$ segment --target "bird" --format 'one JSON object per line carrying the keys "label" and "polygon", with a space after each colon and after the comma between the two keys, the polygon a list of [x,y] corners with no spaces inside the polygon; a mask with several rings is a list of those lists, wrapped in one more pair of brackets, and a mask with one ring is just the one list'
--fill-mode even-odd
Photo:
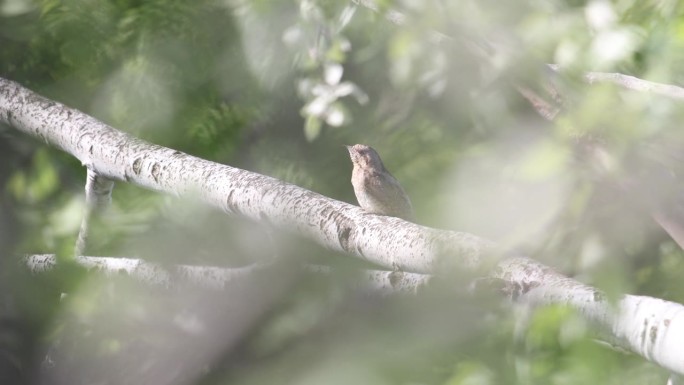
{"label": "bird", "polygon": [[358,203],[366,211],[376,214],[396,217],[412,221],[414,216],[412,205],[408,196],[400,184],[385,167],[378,153],[372,147],[361,144],[346,146],[353,164],[353,168],[351,180]]}

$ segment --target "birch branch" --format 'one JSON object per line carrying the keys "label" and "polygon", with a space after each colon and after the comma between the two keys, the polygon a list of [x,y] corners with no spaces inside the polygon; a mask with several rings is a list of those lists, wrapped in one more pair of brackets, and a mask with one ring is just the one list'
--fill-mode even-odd
{"label": "birch branch", "polygon": [[[144,187],[177,195],[197,195],[206,202],[227,212],[287,229],[314,240],[331,249],[345,252],[386,267],[417,272],[438,272],[445,259],[467,273],[486,266],[485,255],[495,246],[490,242],[470,234],[432,229],[398,219],[365,213],[362,209],[269,177],[196,158],[180,152],[150,144],[116,130],[78,111],[41,97],[13,82],[0,79],[0,120],[66,151],[80,159],[87,167],[110,179],[127,181]],[[563,304],[572,307],[597,326],[608,341],[625,348],[677,373],[684,374],[684,354],[680,348],[684,343],[684,305],[647,297],[625,296],[615,305],[610,303],[600,291],[554,272],[549,268],[525,258],[509,258],[499,262],[492,271],[491,276],[505,281],[512,298],[534,305]],[[389,272],[385,272],[387,279],[397,279]],[[146,267],[139,269],[144,274]]]}
{"label": "birch branch", "polygon": [[680,374],[684,374],[684,353],[681,348],[684,344],[684,305],[651,297],[627,295],[612,303],[602,292],[597,289],[561,275],[545,266],[526,258],[511,258],[501,262],[493,272],[493,276],[514,283],[518,294],[522,294],[517,300],[536,306],[559,304],[566,305],[576,310],[586,319],[596,326],[602,339],[612,344],[633,352],[672,371]]}
{"label": "birch branch", "polygon": [[492,247],[492,243],[482,238],[463,232],[438,231],[396,218],[370,214],[360,208],[266,176],[205,160],[174,150],[145,142],[113,128],[81,112],[40,96],[12,81],[0,79],[0,121],[65,151],[79,159],[87,168],[108,179],[128,182],[143,187],[177,196],[198,197],[205,202],[227,213],[270,224],[311,239],[325,247],[352,255],[386,268],[414,272],[430,272],[441,264],[468,270],[477,268],[483,255]]}
{"label": "birch branch", "polygon": [[[240,279],[248,276],[263,268],[261,265],[257,265],[241,268],[226,269],[214,267],[183,265],[164,266],[132,258],[81,256],[76,256],[73,262],[88,270],[104,274],[106,276],[115,276],[126,275],[142,283],[153,286],[157,286],[168,289],[173,288],[179,288],[184,285],[190,285],[205,289],[221,290],[225,288],[228,283],[234,283]],[[55,254],[42,254],[23,256],[22,261],[33,274],[38,274],[53,270],[58,264]]]}
{"label": "birch branch", "polygon": [[[591,85],[595,84],[608,83],[616,85],[626,89],[654,94],[671,98],[671,99],[684,100],[684,88],[673,85],[649,81],[632,76],[618,73],[587,72],[583,74],[583,79],[586,83]],[[562,72],[562,68],[555,64],[549,64],[548,67],[558,73]]]}
{"label": "birch branch", "polygon": [[85,188],[86,196],[86,208],[77,239],[74,256],[84,255],[87,250],[88,242],[90,235],[92,222],[97,219],[102,212],[111,204],[111,195],[114,183],[106,178],[100,177],[97,173],[88,168]]}
{"label": "birch branch", "polygon": [[[599,337],[614,345],[634,352],[671,370],[682,373],[681,356],[681,344],[684,339],[684,306],[652,297],[626,295],[612,304],[601,291],[561,275],[549,268],[526,258],[510,258],[500,263],[490,276],[504,281],[508,287],[503,291],[514,300],[535,307],[547,305],[566,305],[576,310],[598,330]],[[143,283],[166,288],[179,288],[184,284],[215,290],[222,290],[272,266],[268,265],[255,265],[237,268],[226,268],[180,265],[166,267],[131,258],[77,257],[74,262],[84,267],[110,276],[125,274]],[[432,276],[412,273],[368,270],[360,273],[358,279],[352,283],[356,287],[373,290],[383,294],[400,293],[415,293],[430,282]],[[58,264],[54,255],[30,255],[22,259],[34,274],[51,270]],[[321,274],[331,274],[331,268],[324,266],[306,266],[306,271]]]}
{"label": "birch branch", "polygon": [[[206,266],[182,265],[165,266],[133,258],[86,256],[76,256],[74,262],[87,270],[100,273],[106,276],[119,276],[124,275],[148,285],[168,289],[180,289],[186,286],[212,290],[223,290],[252,276],[266,269],[277,267],[277,263],[259,264],[230,268]],[[414,293],[429,283],[431,276],[422,274],[394,271],[362,270],[356,281],[351,283],[356,287],[371,290],[384,294],[390,294],[406,292]],[[40,274],[54,269],[59,264],[55,254],[40,254],[38,255],[27,255],[22,258],[22,263],[34,274]],[[306,272],[328,275],[332,273],[332,269],[328,266],[308,265],[303,267]]]}

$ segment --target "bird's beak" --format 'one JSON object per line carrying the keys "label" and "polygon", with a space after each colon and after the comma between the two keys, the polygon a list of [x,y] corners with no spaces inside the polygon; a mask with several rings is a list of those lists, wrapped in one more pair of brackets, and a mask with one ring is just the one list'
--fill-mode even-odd
{"label": "bird's beak", "polygon": [[356,164],[356,160],[358,155],[355,150],[354,152],[353,146],[347,145],[345,145],[346,148],[349,154],[349,156],[353,164]]}

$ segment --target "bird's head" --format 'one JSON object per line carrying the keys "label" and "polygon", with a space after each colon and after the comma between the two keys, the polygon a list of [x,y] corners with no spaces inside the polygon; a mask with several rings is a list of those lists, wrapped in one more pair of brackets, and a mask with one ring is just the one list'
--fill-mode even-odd
{"label": "bird's head", "polygon": [[364,168],[370,168],[378,170],[384,170],[384,166],[378,153],[371,147],[366,145],[361,144],[357,144],[352,146],[346,146],[347,150],[349,151],[350,157],[354,166],[358,166]]}

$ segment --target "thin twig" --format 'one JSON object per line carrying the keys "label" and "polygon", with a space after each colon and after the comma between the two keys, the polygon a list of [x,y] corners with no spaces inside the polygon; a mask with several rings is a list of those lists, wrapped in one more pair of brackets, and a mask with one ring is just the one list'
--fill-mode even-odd
{"label": "thin twig", "polygon": [[87,177],[85,186],[86,198],[86,209],[82,221],[75,248],[75,256],[79,256],[83,255],[87,252],[88,242],[91,235],[92,224],[111,203],[111,194],[114,186],[114,182],[97,174],[96,172],[89,168],[87,170]]}

